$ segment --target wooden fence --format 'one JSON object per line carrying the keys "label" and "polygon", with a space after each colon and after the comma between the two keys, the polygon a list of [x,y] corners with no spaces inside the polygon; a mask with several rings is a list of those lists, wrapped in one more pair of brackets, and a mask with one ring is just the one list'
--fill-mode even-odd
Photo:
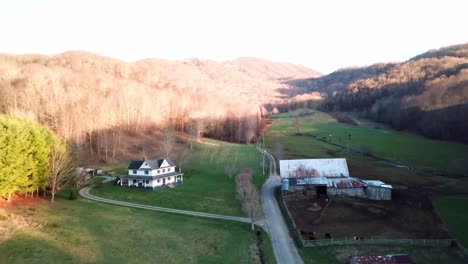
{"label": "wooden fence", "polygon": [[342,238],[338,239],[334,239],[308,240],[303,240],[303,246],[306,247],[329,246],[332,245],[411,245],[416,246],[439,247],[448,247],[452,246],[456,242],[452,239],[390,239],[372,238],[360,240],[356,240],[353,238]]}
{"label": "wooden fence", "polygon": [[288,228],[289,232],[292,237],[295,244],[300,248],[304,247],[304,241],[299,233],[294,220],[293,219],[283,199],[283,196],[280,187],[275,188],[275,195],[281,212]]}
{"label": "wooden fence", "polygon": [[276,197],[281,211],[294,241],[298,247],[313,247],[337,245],[408,245],[430,247],[449,247],[459,244],[453,239],[396,239],[374,238],[369,238],[357,240],[353,238],[324,239],[314,240],[304,240],[300,234],[292,217],[283,199],[280,188],[279,186],[275,191]]}

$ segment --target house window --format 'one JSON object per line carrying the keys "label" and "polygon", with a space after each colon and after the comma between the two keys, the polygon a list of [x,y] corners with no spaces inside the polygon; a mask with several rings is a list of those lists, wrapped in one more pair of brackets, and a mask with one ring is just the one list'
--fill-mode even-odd
{"label": "house window", "polygon": [[160,172],[160,170],[157,170],[158,175]]}
{"label": "house window", "polygon": [[149,184],[149,180],[146,180],[145,183],[148,184]]}
{"label": "house window", "polygon": [[160,183],[160,180],[158,178],[157,183]]}
{"label": "house window", "polygon": [[165,172],[165,169],[161,170],[164,172]]}
{"label": "house window", "polygon": [[149,171],[145,171],[145,175],[148,175],[149,173]]}
{"label": "house window", "polygon": [[137,174],[137,171],[135,170],[133,170],[133,174]]}

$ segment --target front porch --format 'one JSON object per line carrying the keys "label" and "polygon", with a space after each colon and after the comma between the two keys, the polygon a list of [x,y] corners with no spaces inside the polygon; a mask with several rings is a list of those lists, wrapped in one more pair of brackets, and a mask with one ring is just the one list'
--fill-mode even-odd
{"label": "front porch", "polygon": [[169,187],[172,188],[179,185],[183,185],[183,173],[169,173],[165,175],[153,176],[138,176],[130,175],[125,177],[120,180],[120,185],[123,186],[138,188],[152,189],[155,190]]}

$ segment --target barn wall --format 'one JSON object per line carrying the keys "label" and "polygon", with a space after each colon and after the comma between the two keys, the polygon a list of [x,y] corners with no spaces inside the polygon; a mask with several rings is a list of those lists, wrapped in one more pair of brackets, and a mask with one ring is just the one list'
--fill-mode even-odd
{"label": "barn wall", "polygon": [[339,195],[343,196],[360,197],[365,197],[366,195],[363,189],[364,188],[327,188],[327,194],[330,195]]}
{"label": "barn wall", "polygon": [[376,200],[391,200],[391,190],[390,188],[386,188],[373,186],[369,186],[368,189],[368,195],[369,199]]}

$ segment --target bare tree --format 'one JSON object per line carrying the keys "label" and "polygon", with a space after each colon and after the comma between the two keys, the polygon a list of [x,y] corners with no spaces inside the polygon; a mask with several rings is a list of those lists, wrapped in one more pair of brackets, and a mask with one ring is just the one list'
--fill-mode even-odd
{"label": "bare tree", "polygon": [[191,163],[192,155],[191,151],[187,150],[189,149],[183,148],[185,149],[179,150],[176,154],[176,163],[179,168],[179,172],[182,172],[182,167],[186,165]]}
{"label": "bare tree", "polygon": [[298,135],[300,131],[300,123],[298,117],[296,117],[293,122],[293,127],[296,135]]}
{"label": "bare tree", "polygon": [[254,139],[257,136],[258,126],[257,120],[255,116],[249,116],[245,118],[245,127],[246,125],[245,132],[245,139],[247,144],[250,144]]}
{"label": "bare tree", "polygon": [[283,147],[281,143],[276,142],[276,143],[273,144],[273,153],[278,160],[281,160],[283,157]]}
{"label": "bare tree", "polygon": [[197,142],[199,142],[201,137],[205,131],[205,123],[206,123],[205,119],[199,118],[198,117],[195,121],[195,128],[197,140]]}
{"label": "bare tree", "polygon": [[189,125],[188,133],[189,137],[189,143],[191,152],[193,149],[193,143],[196,139],[198,142],[198,132],[196,126],[196,121],[192,120]]}
{"label": "bare tree", "polygon": [[237,198],[241,201],[243,210],[251,220],[251,226],[254,231],[254,224],[257,219],[261,216],[262,212],[262,207],[260,201],[259,193],[257,189],[252,182],[252,169],[243,169],[236,177],[236,184]]}
{"label": "bare tree", "polygon": [[165,158],[169,158],[169,155],[172,150],[175,140],[175,134],[173,125],[170,123],[168,124],[167,124],[163,130],[163,139],[162,146],[163,154]]}
{"label": "bare tree", "polygon": [[76,168],[75,163],[69,151],[66,147],[62,146],[57,146],[52,149],[49,162],[49,186],[52,195],[51,202],[54,202],[55,195],[58,191],[67,186],[74,184],[78,177],[77,169]]}

